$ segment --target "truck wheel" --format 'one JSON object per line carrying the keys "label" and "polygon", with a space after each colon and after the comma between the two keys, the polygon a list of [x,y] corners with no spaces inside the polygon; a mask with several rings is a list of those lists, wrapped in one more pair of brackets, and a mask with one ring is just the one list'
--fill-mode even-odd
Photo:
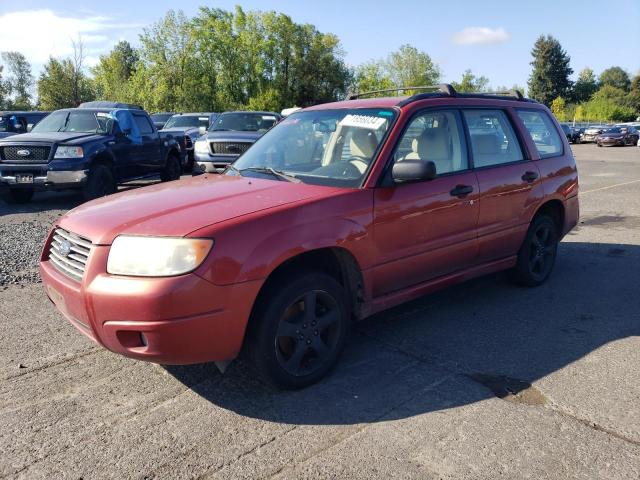
{"label": "truck wheel", "polygon": [[277,387],[287,389],[299,389],[315,383],[328,373],[335,364],[343,348],[350,323],[350,313],[349,304],[343,287],[332,277],[324,273],[316,272],[304,272],[288,278],[286,283],[282,282],[273,285],[263,297],[265,301],[262,305],[258,305],[247,337],[250,359],[263,378]]}
{"label": "truck wheel", "polygon": [[116,183],[112,171],[106,164],[99,163],[92,166],[89,172],[87,181],[83,188],[83,195],[85,200],[91,200],[112,194],[116,191]]}
{"label": "truck wheel", "polygon": [[527,234],[518,254],[516,266],[510,273],[512,280],[521,285],[526,286],[538,286],[545,282],[553,270],[557,253],[558,241],[558,234],[556,225],[552,218],[547,215],[538,215],[532,222],[528,230]]}
{"label": "truck wheel", "polygon": [[34,190],[30,189],[11,189],[7,190],[0,191],[0,196],[6,203],[11,204],[15,204],[28,203],[32,199],[34,194]]}
{"label": "truck wheel", "polygon": [[174,155],[170,155],[167,159],[166,165],[161,175],[161,181],[165,182],[169,181],[178,180],[180,177],[182,170],[178,157]]}

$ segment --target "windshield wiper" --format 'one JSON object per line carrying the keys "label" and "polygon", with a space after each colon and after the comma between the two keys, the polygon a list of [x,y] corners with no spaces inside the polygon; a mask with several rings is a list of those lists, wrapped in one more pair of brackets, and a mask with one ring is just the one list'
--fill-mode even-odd
{"label": "windshield wiper", "polygon": [[[292,175],[286,173],[280,170],[277,170],[271,167],[248,167],[241,170],[238,170],[241,175],[245,171],[254,171],[259,173],[263,173],[270,174],[275,177],[291,182],[300,184],[301,180]],[[237,170],[234,166],[233,169]]]}
{"label": "windshield wiper", "polygon": [[226,166],[227,170],[232,170],[238,173],[238,175],[242,176],[241,173],[241,171],[231,164],[230,164]]}

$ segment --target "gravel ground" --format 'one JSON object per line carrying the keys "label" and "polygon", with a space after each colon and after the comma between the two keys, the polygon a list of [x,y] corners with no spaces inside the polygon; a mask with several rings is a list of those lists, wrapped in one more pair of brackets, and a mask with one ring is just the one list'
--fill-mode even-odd
{"label": "gravel ground", "polygon": [[640,170],[640,148],[597,149],[594,145],[574,146],[581,174],[581,224],[561,243],[556,269],[549,282],[535,290],[513,287],[502,273],[484,277],[386,311],[356,326],[336,371],[324,381],[300,392],[277,392],[259,383],[246,365],[235,361],[224,376],[211,365],[165,367],[127,359],[96,347],[57,314],[36,282],[37,257],[46,231],[57,216],[80,201],[76,196],[39,193],[32,204],[19,208],[0,205],[2,245],[0,264],[4,286],[0,288],[0,478],[293,478],[544,479],[640,479]]}

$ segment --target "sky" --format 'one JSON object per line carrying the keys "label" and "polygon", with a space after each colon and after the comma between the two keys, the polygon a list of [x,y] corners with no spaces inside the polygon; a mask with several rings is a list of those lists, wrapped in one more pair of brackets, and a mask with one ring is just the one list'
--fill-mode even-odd
{"label": "sky", "polygon": [[531,70],[531,49],[538,35],[550,34],[557,38],[570,56],[574,80],[581,68],[590,67],[597,73],[616,64],[632,74],[640,73],[640,0],[538,0],[534,1],[460,0],[452,2],[417,0],[400,0],[380,2],[357,0],[325,0],[313,2],[298,0],[221,0],[215,1],[193,0],[170,1],[164,0],[110,0],[106,1],[32,0],[0,0],[0,51],[17,50],[25,54],[37,75],[49,56],[63,57],[72,54],[71,40],[81,37],[87,54],[86,64],[92,65],[117,42],[124,39],[137,46],[141,30],[160,19],[168,9],[180,9],[190,16],[195,15],[201,5],[226,9],[240,5],[246,10],[273,10],[287,14],[297,23],[313,23],[319,31],[334,33],[340,38],[347,63],[354,66],[369,60],[383,58],[403,44],[408,43],[428,53],[441,68],[444,81],[459,81],[465,70],[488,77],[492,86],[525,86]]}

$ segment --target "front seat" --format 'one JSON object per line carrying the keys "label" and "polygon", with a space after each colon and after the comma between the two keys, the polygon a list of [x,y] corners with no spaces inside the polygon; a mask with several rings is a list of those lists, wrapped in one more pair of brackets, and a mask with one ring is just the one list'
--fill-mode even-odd
{"label": "front seat", "polygon": [[449,134],[447,129],[443,128],[430,128],[425,130],[422,134],[412,141],[412,151],[404,157],[404,159],[430,161],[434,162],[438,174],[452,172],[452,160],[450,150]]}
{"label": "front seat", "polygon": [[364,173],[376,151],[378,142],[373,132],[360,128],[358,128],[353,131],[350,141],[350,153],[354,158],[349,161],[362,173]]}

